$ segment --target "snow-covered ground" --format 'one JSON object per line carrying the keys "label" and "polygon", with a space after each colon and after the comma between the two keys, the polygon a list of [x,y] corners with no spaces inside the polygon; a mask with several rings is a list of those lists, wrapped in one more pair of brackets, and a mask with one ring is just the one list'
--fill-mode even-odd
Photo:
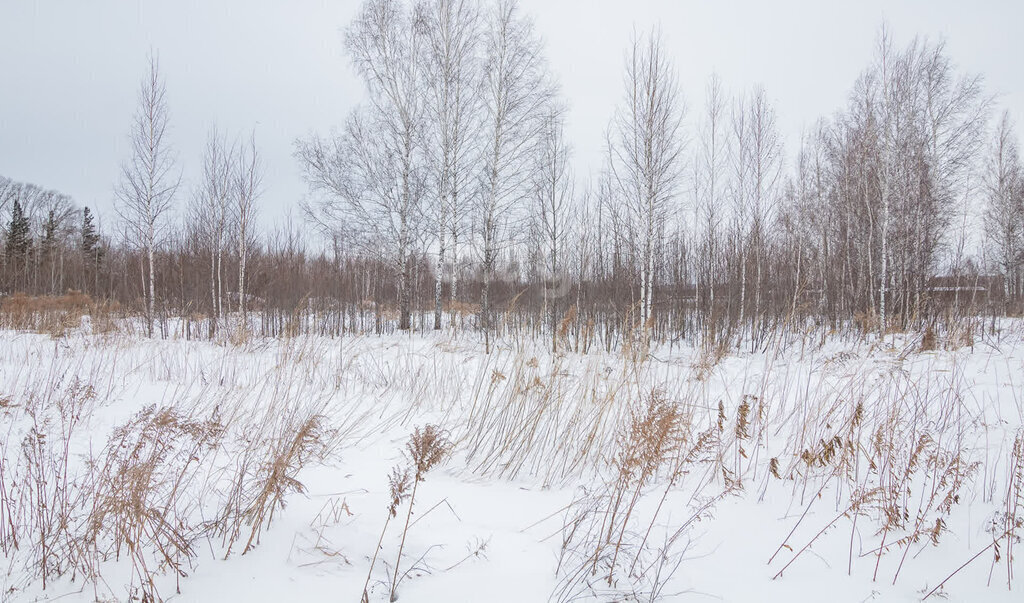
{"label": "snow-covered ground", "polygon": [[[359,600],[366,583],[369,601],[387,601],[398,563],[397,597],[404,601],[651,600],[738,601],[915,601],[952,576],[932,597],[956,601],[1019,601],[1024,593],[1015,541],[1023,532],[1024,339],[1020,323],[1006,322],[1001,334],[921,352],[917,337],[895,335],[882,344],[811,335],[758,353],[706,354],[684,346],[654,349],[645,360],[635,351],[552,354],[542,343],[509,342],[488,355],[471,334],[252,341],[240,346],[74,333],[59,339],[28,333],[0,332],[0,534],[3,600],[125,600],[133,597],[200,601]],[[414,501],[402,496],[392,518],[389,476],[410,467],[409,434],[435,424],[450,444],[446,456],[417,481]]]}

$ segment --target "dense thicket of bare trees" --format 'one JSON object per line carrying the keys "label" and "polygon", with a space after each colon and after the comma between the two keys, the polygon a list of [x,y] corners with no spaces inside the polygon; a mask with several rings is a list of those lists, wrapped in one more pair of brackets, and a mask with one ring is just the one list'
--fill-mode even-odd
{"label": "dense thicket of bare trees", "polygon": [[[166,139],[169,111],[157,64],[152,60],[131,134],[132,152],[117,188],[119,220],[101,225],[61,194],[0,178],[4,292],[55,293],[77,288],[153,318],[179,316],[202,321],[212,333],[229,313],[266,335],[312,329],[328,333],[452,327],[492,335],[544,334],[554,347],[612,346],[638,331],[660,340],[695,337],[709,344],[760,346],[781,329],[816,324],[881,333],[894,328],[921,328],[945,312],[1020,312],[1024,295],[1024,179],[1011,115],[994,118],[979,77],[957,71],[943,44],[917,39],[900,49],[883,29],[871,62],[852,85],[847,106],[809,126],[791,155],[785,153],[768,89],[731,90],[713,75],[703,90],[682,90],[659,32],[637,36],[624,55],[624,93],[608,125],[605,168],[593,180],[575,172],[564,120],[572,107],[559,96],[534,27],[513,0],[367,0],[345,32],[345,47],[366,88],[366,101],[340,121],[338,131],[298,141],[295,153],[311,189],[299,223],[290,221],[262,232],[255,221],[263,168],[253,135],[230,142],[224,132],[211,131],[178,236],[169,235],[179,174]],[[684,94],[698,109],[687,113]]]}
{"label": "dense thicket of bare trees", "polygon": [[1010,115],[1004,112],[996,126],[991,146],[986,159],[985,195],[986,205],[984,215],[985,230],[988,235],[989,252],[992,265],[1003,277],[1005,299],[1018,298],[1022,293],[1022,269],[1024,265],[1024,174],[1019,160],[1017,142],[1014,137],[1013,124]]}
{"label": "dense thicket of bare trees", "polygon": [[423,56],[428,46],[424,17],[406,3],[395,0],[367,0],[356,20],[346,31],[346,45],[353,62],[368,88],[370,102],[349,116],[342,134],[330,142],[316,138],[300,143],[298,153],[312,188],[328,194],[320,210],[328,223],[336,216],[356,227],[347,234],[359,238],[364,247],[375,247],[392,264],[396,277],[401,329],[409,329],[414,254],[423,233],[422,204],[426,190],[427,164],[426,152],[426,82]]}

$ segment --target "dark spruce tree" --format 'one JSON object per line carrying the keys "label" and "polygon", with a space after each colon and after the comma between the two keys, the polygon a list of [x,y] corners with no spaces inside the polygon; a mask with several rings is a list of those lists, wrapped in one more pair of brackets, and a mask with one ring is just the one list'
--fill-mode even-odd
{"label": "dark spruce tree", "polygon": [[83,220],[81,232],[81,250],[84,256],[95,262],[98,262],[99,246],[99,235],[96,229],[92,213],[88,207],[83,208]]}
{"label": "dark spruce tree", "polygon": [[49,273],[49,284],[48,289],[50,293],[55,293],[57,276],[58,236],[58,224],[53,210],[50,210],[43,225],[42,239],[39,245],[38,266],[36,273],[36,288],[39,284],[40,272]]}
{"label": "dark spruce tree", "polygon": [[86,278],[85,282],[88,286],[91,279],[92,293],[95,294],[99,287],[99,269],[102,262],[104,251],[100,243],[100,236],[95,225],[93,214],[88,207],[84,207],[81,231],[80,251],[84,260],[84,265],[87,269],[87,273],[91,272],[92,279]]}
{"label": "dark spruce tree", "polygon": [[8,228],[8,233],[5,245],[5,262],[9,278],[8,282],[15,289],[23,285],[26,273],[31,242],[28,217],[24,214],[19,200],[15,200],[12,209],[11,218]]}

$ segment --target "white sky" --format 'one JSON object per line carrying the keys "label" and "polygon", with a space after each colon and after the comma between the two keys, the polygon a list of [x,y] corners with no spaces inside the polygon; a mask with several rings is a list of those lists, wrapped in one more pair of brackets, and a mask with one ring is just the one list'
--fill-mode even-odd
{"label": "white sky", "polygon": [[[110,219],[112,189],[127,148],[127,134],[150,47],[158,52],[168,89],[173,139],[186,179],[178,202],[182,206],[198,169],[207,130],[212,124],[240,134],[254,126],[267,168],[262,213],[265,224],[282,219],[306,192],[292,153],[295,138],[337,126],[364,94],[343,53],[340,30],[358,9],[358,0],[180,0],[173,2],[110,0],[0,0],[0,175],[63,191]],[[843,107],[855,77],[869,62],[880,25],[886,21],[901,46],[916,34],[945,38],[950,56],[961,69],[982,73],[1000,111],[1007,107],[1018,122],[1024,121],[1024,46],[1018,32],[1024,17],[1024,3],[1018,0],[965,2],[949,0],[827,2],[823,1],[571,0],[521,0],[524,11],[532,15],[546,44],[548,59],[570,107],[568,130],[580,178],[599,166],[605,126],[621,94],[624,51],[635,28],[642,33],[658,23],[675,62],[692,118],[699,110],[708,76],[717,71],[729,91],[739,91],[760,82],[774,102],[789,157],[793,157],[801,129]]]}

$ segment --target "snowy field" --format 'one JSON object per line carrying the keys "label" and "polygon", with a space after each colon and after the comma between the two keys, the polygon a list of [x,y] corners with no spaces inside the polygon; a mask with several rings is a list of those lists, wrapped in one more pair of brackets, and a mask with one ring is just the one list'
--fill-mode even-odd
{"label": "snowy field", "polygon": [[933,350],[921,351],[920,337],[893,335],[884,343],[810,335],[754,353],[709,354],[683,346],[591,354],[552,353],[540,343],[506,342],[488,356],[473,335],[410,336],[252,341],[239,346],[179,340],[147,341],[120,335],[0,333],[0,534],[3,600],[353,601],[387,601],[393,588],[401,601],[689,600],[694,601],[920,601],[1024,601],[1018,540],[1024,532],[1024,325],[1007,321],[1000,332],[953,342],[939,337]]}

